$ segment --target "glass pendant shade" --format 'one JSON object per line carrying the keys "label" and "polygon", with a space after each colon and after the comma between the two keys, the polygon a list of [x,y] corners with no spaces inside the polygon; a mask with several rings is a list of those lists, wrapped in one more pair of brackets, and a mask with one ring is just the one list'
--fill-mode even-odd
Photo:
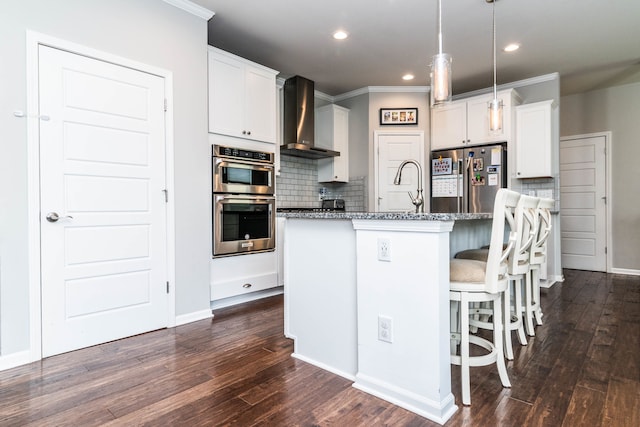
{"label": "glass pendant shade", "polygon": [[495,98],[488,103],[489,109],[489,123],[491,132],[498,132],[502,130],[503,122],[503,103],[501,99]]}
{"label": "glass pendant shade", "polygon": [[451,72],[451,55],[444,53],[440,53],[433,56],[431,67],[431,105],[435,106],[450,102],[452,97]]}

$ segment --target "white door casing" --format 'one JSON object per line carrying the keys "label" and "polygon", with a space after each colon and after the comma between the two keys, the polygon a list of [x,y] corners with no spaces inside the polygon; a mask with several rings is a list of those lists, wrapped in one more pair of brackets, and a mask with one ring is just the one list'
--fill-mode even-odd
{"label": "white door casing", "polygon": [[[41,45],[38,57],[40,134],[40,198],[42,341],[42,356],[48,356],[168,326],[168,279],[167,226],[165,136],[165,83],[163,77]],[[62,218],[53,223],[45,219],[50,212],[56,212]]]}
{"label": "white door casing", "polygon": [[428,210],[429,202],[428,198],[429,192],[425,187],[426,183],[425,176],[429,169],[425,167],[424,156],[424,131],[374,131],[374,148],[376,155],[374,156],[375,188],[376,212],[415,212],[415,207],[411,202],[408,192],[412,193],[415,197],[418,186],[418,172],[416,167],[410,163],[403,168],[401,184],[396,186],[393,182],[399,165],[405,160],[415,160],[420,163],[422,170],[423,197],[426,211]]}
{"label": "white door casing", "polygon": [[560,142],[560,204],[562,263],[563,268],[597,271],[607,271],[607,197],[608,193],[607,182],[606,135],[599,134],[590,136],[563,137]]}

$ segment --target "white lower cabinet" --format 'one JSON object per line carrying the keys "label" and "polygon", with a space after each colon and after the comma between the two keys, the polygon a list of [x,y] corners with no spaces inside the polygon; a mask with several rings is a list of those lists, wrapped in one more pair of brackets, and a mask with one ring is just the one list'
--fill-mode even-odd
{"label": "white lower cabinet", "polygon": [[349,109],[332,104],[315,109],[315,146],[340,152],[340,156],[331,158],[322,159],[318,159],[317,165],[318,169],[318,182],[348,182],[349,176]]}
{"label": "white lower cabinet", "polygon": [[276,251],[211,259],[211,300],[214,301],[272,288],[278,286],[278,262]]}
{"label": "white lower cabinet", "polygon": [[516,108],[516,178],[525,178],[552,177],[554,173],[553,168],[553,156],[552,147],[554,128],[554,114],[555,104],[553,100],[549,100],[534,103],[521,105]]}

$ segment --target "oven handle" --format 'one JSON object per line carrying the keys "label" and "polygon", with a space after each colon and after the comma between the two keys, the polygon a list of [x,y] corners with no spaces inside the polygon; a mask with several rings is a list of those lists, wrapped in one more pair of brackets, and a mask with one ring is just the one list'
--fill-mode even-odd
{"label": "oven handle", "polygon": [[240,160],[235,160],[231,161],[224,159],[219,158],[215,158],[215,165],[218,167],[227,167],[231,165],[246,166],[246,169],[263,170],[272,171],[274,168],[273,164],[266,164],[260,163],[260,164],[252,162]]}
{"label": "oven handle", "polygon": [[239,195],[215,195],[215,201],[225,203],[232,203],[235,201],[249,201],[253,203],[260,203],[267,204],[275,202],[275,197],[271,196],[261,196]]}

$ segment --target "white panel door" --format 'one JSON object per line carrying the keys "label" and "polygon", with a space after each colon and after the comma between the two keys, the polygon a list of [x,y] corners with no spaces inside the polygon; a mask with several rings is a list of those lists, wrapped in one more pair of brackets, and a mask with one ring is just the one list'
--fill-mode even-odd
{"label": "white panel door", "polygon": [[604,135],[584,138],[564,139],[560,142],[560,198],[562,267],[566,268],[606,272],[606,160]]}
{"label": "white panel door", "polygon": [[[376,187],[375,196],[377,200],[377,212],[415,212],[415,207],[411,202],[408,192],[416,196],[419,183],[417,168],[412,164],[407,164],[402,171],[401,184],[395,186],[393,182],[399,166],[405,160],[414,160],[420,163],[422,170],[421,180],[424,187],[424,176],[425,172],[424,163],[424,136],[422,132],[387,132],[377,131],[374,138],[374,142],[377,155],[376,160]],[[423,190],[423,197],[430,192]],[[424,205],[428,205],[426,199]]]}
{"label": "white panel door", "polygon": [[[40,171],[41,178],[42,348],[44,357],[164,327],[168,324],[167,270],[165,182],[164,81],[161,77],[48,47],[41,46],[39,51]],[[60,219],[52,222],[56,213]]]}

